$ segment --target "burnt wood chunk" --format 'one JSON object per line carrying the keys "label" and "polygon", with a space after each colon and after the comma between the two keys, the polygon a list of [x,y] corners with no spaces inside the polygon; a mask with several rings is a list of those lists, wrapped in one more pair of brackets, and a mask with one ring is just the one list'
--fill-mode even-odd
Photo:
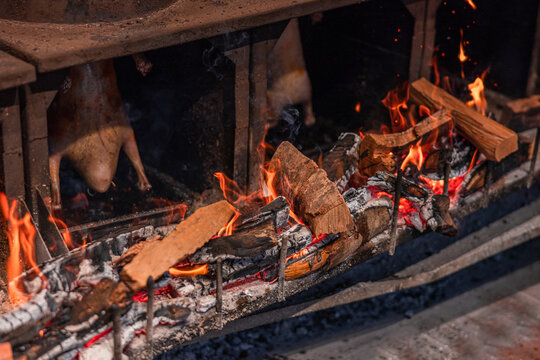
{"label": "burnt wood chunk", "polygon": [[432,203],[433,205],[433,213],[436,221],[438,225],[435,231],[450,236],[454,236],[458,234],[458,230],[449,212],[450,200],[447,196],[443,195],[434,195]]}
{"label": "burnt wood chunk", "polygon": [[362,235],[354,232],[341,233],[338,239],[323,247],[318,249],[305,257],[288,265],[285,270],[285,280],[292,280],[308,275],[313,272],[319,270],[327,271],[343,262],[359,248],[363,241]]}
{"label": "burnt wood chunk", "polygon": [[328,179],[326,172],[318,167],[315,163],[300,152],[290,142],[282,142],[271,159],[271,166],[278,171],[277,177],[282,183],[288,185],[280,189],[291,203],[294,213],[301,217],[310,227],[315,235],[346,232],[354,229],[354,224],[349,210],[343,198],[340,194],[335,184]]}
{"label": "burnt wood chunk", "polygon": [[517,131],[540,127],[540,94],[533,96],[508,102],[504,108],[501,122]]}
{"label": "burnt wood chunk", "polygon": [[159,241],[163,238],[159,235],[137,243],[132,246],[114,262],[117,267],[122,267],[126,265],[139,253],[147,246]]}
{"label": "burnt wood chunk", "polygon": [[199,209],[189,217],[178,225],[173,231],[160,242],[156,242],[144,248],[141,252],[136,255],[132,261],[123,268],[120,275],[122,280],[127,284],[132,291],[136,291],[145,287],[147,279],[150,276],[157,279],[170,268],[188,256],[192,254],[210,240],[220,229],[224,227],[234,214],[234,209],[226,200],[221,201]]}
{"label": "burnt wood chunk", "polygon": [[339,191],[342,192],[358,165],[359,157],[359,148],[361,141],[360,135],[353,133],[342,133],[335,145],[323,160],[322,165],[323,170],[325,170],[329,179],[337,185]]}
{"label": "burnt wood chunk", "polygon": [[219,237],[211,240],[208,245],[210,253],[214,256],[225,255],[232,255],[240,257],[248,257],[257,255],[268,249],[277,245],[277,235],[273,219],[269,218],[268,220],[251,228],[233,233],[232,235]]}
{"label": "burnt wood chunk", "polygon": [[444,107],[450,110],[458,131],[463,136],[468,140],[481,152],[490,160],[499,162],[504,158],[518,149],[517,136],[515,132],[477,112],[444,90],[434,85],[424,78],[421,78],[410,85],[410,99],[417,104],[421,104],[433,109],[439,109]]}
{"label": "burnt wood chunk", "polygon": [[355,218],[355,222],[359,232],[363,235],[366,242],[383,231],[388,227],[391,221],[391,213],[387,207],[373,207],[366,209],[362,212]]}
{"label": "burnt wood chunk", "polygon": [[414,126],[402,132],[387,134],[374,134],[368,133],[362,141],[360,145],[360,156],[358,168],[361,174],[369,177],[374,175],[379,171],[393,172],[395,167],[395,160],[391,154],[394,148],[401,148],[418,140],[423,136],[451,121],[452,117],[448,110],[442,109],[427,117]]}

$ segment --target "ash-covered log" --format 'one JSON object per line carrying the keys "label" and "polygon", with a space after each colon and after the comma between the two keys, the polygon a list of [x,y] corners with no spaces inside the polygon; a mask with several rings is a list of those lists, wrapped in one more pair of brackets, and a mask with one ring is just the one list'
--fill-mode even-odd
{"label": "ash-covered log", "polygon": [[505,125],[516,131],[526,130],[527,129],[540,127],[540,94],[538,95],[534,95],[530,97],[514,100],[507,103],[503,111],[501,122]]}
{"label": "ash-covered log", "polygon": [[434,85],[424,78],[422,78],[410,84],[410,99],[414,102],[418,104],[424,105],[432,109],[438,109],[445,108],[450,110],[458,131],[464,137],[468,140],[482,153],[491,161],[500,161],[504,158],[518,149],[517,134],[513,131],[495,121],[490,119],[471,108],[444,90]]}
{"label": "ash-covered log", "polygon": [[323,234],[338,233],[350,231],[355,227],[347,205],[334,183],[328,179],[326,172],[318,167],[313,161],[305,156],[290,143],[285,141],[277,149],[269,165],[277,170],[277,177],[282,185],[280,189],[285,197],[291,201],[294,213],[309,225],[313,233],[317,236]]}

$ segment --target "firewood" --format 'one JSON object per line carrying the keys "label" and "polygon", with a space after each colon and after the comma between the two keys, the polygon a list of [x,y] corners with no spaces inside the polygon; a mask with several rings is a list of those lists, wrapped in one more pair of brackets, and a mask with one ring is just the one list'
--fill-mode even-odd
{"label": "firewood", "polygon": [[518,99],[507,103],[503,111],[501,122],[507,126],[511,127],[513,130],[518,131],[540,127],[540,95],[534,95],[528,98]]}
{"label": "firewood", "polygon": [[285,141],[279,146],[271,160],[271,166],[277,170],[277,177],[285,186],[279,188],[291,203],[294,213],[309,225],[315,235],[346,232],[354,229],[354,224],[349,210],[343,198],[340,194],[335,184],[328,179],[325,171],[321,169],[311,160],[305,156],[290,143]]}
{"label": "firewood", "polygon": [[139,242],[129,248],[124,254],[114,261],[114,264],[119,267],[122,267],[126,265],[140,252],[147,246],[153,243],[162,239],[162,237],[158,235],[148,239],[144,241]]}
{"label": "firewood", "polygon": [[454,236],[458,234],[458,230],[449,212],[450,203],[450,199],[446,196],[442,195],[434,195],[432,203],[433,205],[433,212],[437,225],[435,231],[450,236]]}
{"label": "firewood", "polygon": [[328,178],[335,183],[341,193],[348,183],[358,166],[359,156],[359,148],[361,141],[360,135],[353,133],[342,133],[337,142],[327,155],[324,158],[322,164],[322,169],[326,171]]}
{"label": "firewood", "polygon": [[386,207],[372,207],[366,209],[355,217],[355,222],[359,232],[363,235],[365,241],[369,240],[383,231],[389,226],[391,219],[391,210]]}
{"label": "firewood", "polygon": [[356,251],[359,248],[363,241],[363,237],[361,235],[354,232],[348,232],[340,235],[340,237],[331,243],[317,250],[303,258],[292,263],[285,268],[285,280],[291,280],[296,279],[307,275],[320,269],[327,271],[340,264]]}
{"label": "firewood", "polygon": [[163,273],[186,257],[192,254],[210,240],[220,229],[224,227],[234,214],[234,208],[224,200],[202,208],[196,211],[189,217],[178,225],[175,230],[161,241],[152,244],[146,247],[128,264],[121,271],[121,278],[129,287],[133,291],[137,291],[145,287],[148,277],[151,276],[155,279],[159,278]]}
{"label": "firewood", "polygon": [[434,85],[424,78],[421,78],[410,85],[410,98],[413,102],[427,106],[433,109],[439,109],[444,107],[450,110],[458,131],[463,136],[468,140],[481,152],[490,160],[498,162],[510,154],[517,150],[517,134],[513,131],[502,125],[484,116],[468,106],[442,89]]}
{"label": "firewood", "polygon": [[382,134],[367,133],[360,145],[360,151],[359,170],[361,174],[369,177],[374,175],[379,171],[394,172],[395,162],[391,154],[394,148],[400,148],[412,143],[439,127],[450,122],[452,118],[449,111],[443,109],[427,117],[412,127],[400,133]]}
{"label": "firewood", "polygon": [[265,250],[271,247],[276,246],[277,242],[277,234],[273,220],[271,218],[264,222],[248,229],[235,232],[232,235],[215,238],[208,243],[209,251],[213,256],[226,255],[232,255],[240,257],[247,257],[254,256],[261,253]]}

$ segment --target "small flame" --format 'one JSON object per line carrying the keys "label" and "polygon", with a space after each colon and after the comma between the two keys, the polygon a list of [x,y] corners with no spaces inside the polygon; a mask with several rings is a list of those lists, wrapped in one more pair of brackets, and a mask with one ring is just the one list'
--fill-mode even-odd
{"label": "small flame", "polygon": [[472,9],[476,10],[477,8],[477,7],[473,1],[474,0],[465,0],[471,7]]}
{"label": "small flame", "polygon": [[468,88],[472,96],[472,100],[468,101],[467,104],[470,107],[475,107],[477,111],[484,115],[486,114],[487,107],[487,103],[484,92],[484,84],[483,80],[487,72],[487,70],[482,73],[482,75],[476,78],[474,82],[468,85]]}
{"label": "small flame", "polygon": [[413,164],[418,168],[416,169],[421,169],[424,162],[424,156],[421,144],[422,140],[421,138],[416,144],[409,147],[409,151],[407,155],[403,161],[401,166],[401,170],[405,170],[408,164]]}
{"label": "small flame", "polygon": [[51,214],[48,219],[51,223],[55,224],[61,231],[61,234],[68,249],[72,250],[76,248],[76,247],[72,240],[71,235],[68,229],[68,227],[66,223],[60,219],[55,217],[52,213]]}
{"label": "small flame", "polygon": [[355,112],[360,113],[361,109],[361,103],[359,102],[357,102],[355,106]]}
{"label": "small flame", "polygon": [[18,278],[24,271],[24,265],[21,259],[24,259],[25,263],[39,276],[43,279],[46,279],[38,267],[35,258],[35,254],[34,239],[36,234],[36,230],[32,222],[30,214],[26,213],[21,219],[18,213],[18,200],[13,200],[10,205],[5,193],[0,193],[0,205],[2,213],[7,222],[8,230],[6,233],[9,241],[10,253],[7,264],[8,291],[11,303],[16,306],[26,302],[30,296],[24,290]]}
{"label": "small flame", "polygon": [[458,57],[460,62],[461,68],[461,77],[464,78],[465,78],[464,71],[464,62],[468,59],[468,55],[467,57],[464,50],[463,30],[464,29],[460,29],[460,36],[459,53]]}
{"label": "small flame", "polygon": [[169,272],[171,276],[183,278],[189,278],[194,277],[200,275],[206,275],[208,272],[208,267],[207,263],[202,265],[192,265],[194,266],[186,265],[179,265],[169,268]]}

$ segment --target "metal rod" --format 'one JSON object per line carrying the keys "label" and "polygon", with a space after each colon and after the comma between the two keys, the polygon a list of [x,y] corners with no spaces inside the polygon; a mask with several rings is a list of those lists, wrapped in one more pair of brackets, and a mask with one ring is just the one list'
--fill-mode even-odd
{"label": "metal rod", "polygon": [[280,254],[279,263],[279,267],[278,290],[278,301],[285,301],[285,273],[287,257],[288,244],[288,240],[284,236],[281,241]]}
{"label": "metal rod", "polygon": [[399,204],[400,200],[402,183],[403,173],[400,166],[398,166],[397,171],[397,176],[395,185],[394,202],[391,231],[390,236],[390,240],[389,255],[394,255],[397,239],[397,226],[399,214]]}
{"label": "metal rod", "polygon": [[535,167],[537,159],[539,147],[540,139],[540,127],[538,127],[537,130],[534,144],[534,148],[529,171],[527,182],[527,188],[531,187],[534,181],[535,173]]}
{"label": "metal rod", "polygon": [[449,179],[451,167],[451,152],[447,148],[444,152],[444,180],[443,191],[443,195],[447,196],[448,194],[449,183]]}
{"label": "metal rod", "polygon": [[222,265],[222,259],[218,257],[216,264],[217,265],[216,272],[216,310],[218,318],[218,327],[221,329],[223,326],[223,288]]}
{"label": "metal rod", "polygon": [[147,280],[147,306],[146,321],[146,336],[149,358],[152,359],[153,357],[152,339],[153,333],[154,305],[154,282],[152,276],[149,276]]}
{"label": "metal rod", "polygon": [[120,315],[120,310],[118,305],[112,305],[113,325],[113,343],[114,347],[113,360],[121,360],[122,358],[121,330]]}
{"label": "metal rod", "polygon": [[492,176],[492,162],[488,160],[486,163],[486,170],[484,180],[484,185],[483,206],[484,208],[488,206],[489,202],[489,198]]}

